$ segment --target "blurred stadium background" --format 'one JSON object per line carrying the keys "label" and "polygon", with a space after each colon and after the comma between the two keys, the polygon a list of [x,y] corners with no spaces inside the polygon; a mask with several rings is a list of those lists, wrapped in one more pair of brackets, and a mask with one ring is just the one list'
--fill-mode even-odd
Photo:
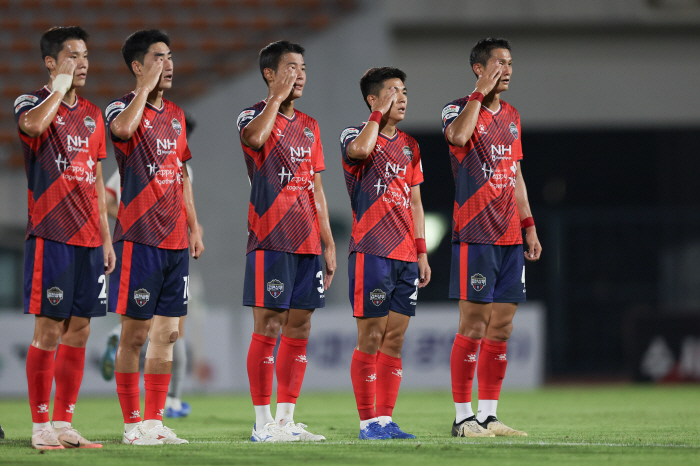
{"label": "blurred stadium background", "polygon": [[[101,107],[132,89],[133,82],[119,50],[127,35],[140,28],[163,28],[171,35],[175,69],[173,91],[165,94],[197,119],[197,131],[190,139],[195,195],[207,250],[202,259],[191,262],[191,313],[186,334],[190,352],[189,390],[200,392],[247,391],[245,356],[252,328],[250,310],[241,306],[249,187],[235,123],[238,112],[267,96],[257,66],[257,51],[269,42],[285,38],[306,46],[307,87],[295,107],[319,120],[327,167],[323,175],[338,252],[338,271],[327,297],[327,308],[316,313],[310,345],[306,388],[349,390],[349,361],[356,331],[347,304],[347,248],[352,218],[341,168],[338,137],[343,128],[368,118],[357,81],[372,66],[394,65],[406,71],[410,100],[403,128],[421,144],[426,183],[422,187],[433,281],[420,295],[419,312],[407,332],[405,383],[409,386],[449,389],[449,352],[457,322],[456,304],[447,301],[453,185],[446,144],[441,133],[440,111],[445,103],[473,91],[475,81],[468,64],[469,49],[480,37],[507,37],[513,44],[514,80],[504,98],[521,112],[525,155],[523,170],[544,253],[541,262],[527,265],[528,300],[517,316],[506,384],[531,388],[546,383],[606,381],[700,381],[700,185],[695,178],[700,169],[700,100],[697,46],[700,42],[700,0],[239,0],[0,0],[0,242],[0,396],[26,394],[24,360],[34,320],[21,314],[24,227],[26,223],[26,180],[12,112],[14,98],[47,83],[38,45],[41,32],[54,25],[81,25],[91,33],[88,84],[80,93]],[[118,320],[112,315],[93,321],[83,393],[114,393],[114,384],[101,381],[97,368],[107,332]],[[103,169],[106,177],[117,167],[111,151]]]}

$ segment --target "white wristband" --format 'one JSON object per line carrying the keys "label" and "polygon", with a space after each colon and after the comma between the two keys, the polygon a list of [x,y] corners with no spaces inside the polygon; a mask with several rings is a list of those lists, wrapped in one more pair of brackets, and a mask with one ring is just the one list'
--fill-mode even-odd
{"label": "white wristband", "polygon": [[52,83],[52,88],[54,92],[60,92],[65,95],[70,89],[73,81],[73,76],[68,74],[58,74],[54,79]]}

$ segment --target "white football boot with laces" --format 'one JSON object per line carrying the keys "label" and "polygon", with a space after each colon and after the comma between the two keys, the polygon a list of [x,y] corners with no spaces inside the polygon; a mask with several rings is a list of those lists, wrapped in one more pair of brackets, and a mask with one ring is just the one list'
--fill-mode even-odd
{"label": "white football boot with laces", "polygon": [[299,435],[294,435],[288,432],[284,429],[278,426],[277,422],[268,422],[258,431],[255,424],[251,435],[251,442],[265,442],[269,443],[288,442],[300,441]]}
{"label": "white football boot with laces", "polygon": [[149,433],[157,439],[161,441],[165,444],[188,444],[189,441],[178,437],[172,429],[167,427],[163,425],[157,425],[149,430]]}
{"label": "white football boot with laces", "polygon": [[144,427],[143,423],[139,423],[128,432],[123,433],[122,443],[133,445],[162,445],[164,442],[160,440]]}
{"label": "white football boot with laces", "polygon": [[306,430],[307,425],[300,423],[296,423],[290,421],[281,428],[287,433],[298,437],[299,441],[323,441],[327,439],[324,436],[311,433]]}
{"label": "white football boot with laces", "polygon": [[500,421],[494,416],[489,416],[482,422],[477,423],[482,427],[492,432],[497,436],[529,436],[526,432],[514,429],[504,424]]}
{"label": "white football boot with laces", "polygon": [[452,432],[452,436],[457,437],[495,437],[495,434],[478,423],[475,416],[472,416],[467,418],[459,423],[453,421]]}
{"label": "white football boot with laces", "polygon": [[40,429],[34,430],[32,435],[31,442],[33,448],[41,450],[60,449],[64,449],[65,447],[61,445],[52,426],[48,425]]}
{"label": "white football boot with laces", "polygon": [[54,431],[60,444],[66,448],[103,448],[102,444],[92,442],[86,439],[76,430],[71,426],[63,427],[58,428],[54,427]]}

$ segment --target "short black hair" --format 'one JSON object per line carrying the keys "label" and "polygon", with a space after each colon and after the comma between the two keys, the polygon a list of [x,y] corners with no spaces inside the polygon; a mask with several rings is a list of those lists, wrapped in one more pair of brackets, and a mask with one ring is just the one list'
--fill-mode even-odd
{"label": "short black hair", "polygon": [[43,60],[47,55],[57,60],[58,59],[58,55],[63,48],[64,43],[69,40],[81,40],[87,43],[89,35],[84,29],[78,26],[70,26],[66,27],[52,27],[43,34],[40,40],[40,47]]}
{"label": "short black hair", "polygon": [[135,60],[142,64],[150,46],[155,43],[164,42],[169,48],[170,40],[166,32],[156,29],[138,31],[130,35],[126,40],[121,50],[123,57],[130,72],[135,76],[131,63]]}
{"label": "short black hair", "polygon": [[259,51],[259,68],[265,82],[267,85],[267,81],[264,76],[264,69],[269,68],[277,72],[280,60],[283,55],[287,53],[296,53],[303,56],[305,51],[303,47],[296,43],[293,43],[285,40],[281,40],[269,44]]}
{"label": "short black hair", "polygon": [[405,83],[406,79],[406,73],[397,68],[391,67],[381,67],[377,68],[372,68],[366,71],[360,80],[360,86],[363,98],[368,107],[371,109],[370,105],[367,101],[367,97],[370,95],[378,96],[386,80],[397,78]]}
{"label": "short black hair", "polygon": [[471,51],[469,60],[470,66],[473,70],[473,65],[477,63],[485,66],[491,55],[492,50],[497,49],[506,49],[511,51],[511,47],[510,43],[507,39],[490,37],[478,41],[474,46]]}

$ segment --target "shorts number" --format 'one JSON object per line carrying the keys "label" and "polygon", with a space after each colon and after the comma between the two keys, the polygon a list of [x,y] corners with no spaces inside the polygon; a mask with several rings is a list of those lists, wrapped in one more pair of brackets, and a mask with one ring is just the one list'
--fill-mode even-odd
{"label": "shorts number", "polygon": [[324,293],[323,274],[323,272],[322,271],[318,271],[315,277],[319,279],[320,286],[318,288],[317,286],[317,291],[322,294]]}
{"label": "shorts number", "polygon": [[418,295],[418,291],[419,279],[415,279],[414,284],[415,288],[416,286],[415,292],[408,298],[411,300],[417,300]]}
{"label": "shorts number", "polygon": [[184,290],[183,299],[188,299],[189,289],[189,276],[183,276],[183,281],[185,282],[184,286]]}
{"label": "shorts number", "polygon": [[105,299],[107,298],[106,289],[106,279],[104,274],[98,278],[98,283],[102,283],[102,288],[100,293],[98,297],[98,299]]}
{"label": "shorts number", "polygon": [[521,280],[523,285],[525,285],[525,266],[523,266],[522,276]]}

